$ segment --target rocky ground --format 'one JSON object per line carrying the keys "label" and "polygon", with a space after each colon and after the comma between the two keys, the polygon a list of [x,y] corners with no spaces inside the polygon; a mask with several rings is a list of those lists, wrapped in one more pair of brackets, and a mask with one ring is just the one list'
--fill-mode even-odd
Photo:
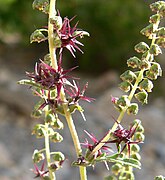
{"label": "rocky ground", "polygon": [[[34,175],[30,170],[33,166],[31,159],[31,155],[35,147],[42,147],[43,143],[41,140],[36,140],[31,134],[31,130],[36,121],[31,119],[29,115],[31,111],[35,101],[32,97],[30,91],[24,87],[16,84],[17,81],[23,78],[23,72],[19,73],[15,68],[13,71],[11,67],[7,67],[3,60],[1,60],[0,73],[0,149],[0,180],[28,180],[33,179]],[[165,176],[165,118],[165,102],[163,96],[159,96],[148,103],[151,104],[139,109],[141,110],[137,118],[141,119],[145,128],[145,133],[146,137],[145,142],[142,146],[141,154],[142,156],[142,170],[135,170],[136,180],[150,180],[154,179],[154,176],[161,174]],[[113,122],[112,116],[117,117],[117,114],[113,106],[110,101],[112,95],[117,95],[121,93],[116,87],[119,80],[118,75],[114,72],[108,72],[97,79],[93,78],[87,78],[82,75],[82,81],[89,81],[89,95],[91,95],[97,99],[93,104],[83,104],[85,111],[85,115],[87,119],[85,123],[79,113],[76,113],[74,117],[76,125],[81,141],[83,141],[85,137],[83,130],[86,129],[94,134],[98,137],[102,136],[106,130],[112,126]],[[53,148],[63,151],[68,159],[64,164],[63,169],[58,172],[57,176],[59,180],[78,180],[78,172],[76,168],[71,168],[70,164],[75,157],[74,149],[72,143],[69,132],[65,124],[65,129],[62,133],[64,137],[64,141],[59,144],[58,148],[53,146]],[[99,165],[97,165],[95,169],[89,168],[89,180],[93,180],[95,179],[100,180],[109,174],[109,171],[105,169],[104,163]],[[127,122],[134,118],[133,116],[130,118],[125,118],[124,122]]]}

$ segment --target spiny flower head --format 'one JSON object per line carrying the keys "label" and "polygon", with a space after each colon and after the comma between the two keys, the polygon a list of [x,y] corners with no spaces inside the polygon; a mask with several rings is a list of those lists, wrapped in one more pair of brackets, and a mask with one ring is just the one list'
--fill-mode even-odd
{"label": "spiny flower head", "polygon": [[[84,146],[83,147],[87,148],[91,153],[95,147],[100,143],[103,143],[102,140],[104,137],[99,140],[92,134],[88,133],[85,129],[84,131],[90,138],[93,142],[93,144],[89,143],[87,139],[86,139],[84,143],[80,143]],[[110,152],[112,152],[111,148],[109,146],[103,145],[96,153],[94,156],[95,156],[94,158],[100,157],[99,156],[103,154],[102,150],[107,153]]]}
{"label": "spiny flower head", "polygon": [[73,103],[78,103],[79,100],[83,100],[89,102],[94,101],[94,98],[91,98],[84,95],[86,90],[88,86],[88,83],[85,84],[82,90],[80,88],[79,84],[74,81],[73,80],[73,86],[71,87],[70,88],[71,91],[68,91],[66,88],[66,91],[69,95],[72,101],[70,102]]}
{"label": "spiny flower head", "polygon": [[[37,83],[41,85],[43,89],[45,89],[49,90],[57,88],[57,99],[60,95],[60,93],[62,86],[67,85],[71,85],[71,83],[66,79],[68,78],[72,78],[72,77],[67,75],[69,72],[76,68],[77,67],[70,68],[72,69],[65,70],[61,67],[61,63],[58,64],[58,66],[57,70],[45,63],[41,60],[41,62],[40,63],[36,63],[35,70],[35,72],[33,73],[28,73],[27,71],[27,75],[33,80]],[[61,60],[58,61],[61,62]]]}
{"label": "spiny flower head", "polygon": [[120,152],[121,154],[125,148],[128,147],[128,154],[130,157],[130,146],[131,144],[135,144],[142,143],[142,141],[133,141],[132,138],[133,137],[135,133],[137,128],[138,128],[139,123],[133,125],[132,126],[131,124],[130,129],[126,129],[119,124],[118,125],[117,129],[113,132],[113,135],[115,139],[107,142],[105,143],[116,143],[116,145],[119,151],[121,143],[124,142],[124,144]]}
{"label": "spiny flower head", "polygon": [[74,18],[74,17],[71,19],[69,20],[66,16],[63,21],[62,26],[59,30],[56,25],[57,24],[54,24],[54,28],[57,33],[60,40],[60,54],[62,53],[63,49],[63,48],[67,48],[71,53],[73,56],[74,58],[75,56],[74,51],[75,53],[76,49],[80,51],[82,53],[84,52],[77,46],[79,45],[83,46],[84,45],[75,38],[79,37],[81,38],[85,35],[90,36],[88,35],[90,34],[85,31],[83,31],[77,28],[78,23],[75,24],[74,27],[71,27],[70,23]]}
{"label": "spiny flower head", "polygon": [[40,178],[42,178],[48,175],[49,171],[48,170],[44,170],[45,161],[44,163],[43,161],[41,168],[40,170],[36,164],[34,164],[34,166],[35,170],[32,170],[36,176],[34,178],[42,177]]}

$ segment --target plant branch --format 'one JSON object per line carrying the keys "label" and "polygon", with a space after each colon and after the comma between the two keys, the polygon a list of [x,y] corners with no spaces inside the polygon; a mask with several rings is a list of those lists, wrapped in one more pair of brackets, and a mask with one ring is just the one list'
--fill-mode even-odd
{"label": "plant branch", "polygon": [[[92,157],[105,143],[106,142],[111,138],[112,134],[116,129],[119,123],[121,123],[122,120],[128,107],[124,107],[121,111],[118,117],[118,118],[109,132],[102,140],[103,141],[99,143],[93,150],[89,155],[88,157],[89,159],[92,158]],[[136,91],[141,80],[142,75],[143,77],[144,70],[141,70],[139,73],[139,74],[131,91],[128,97],[128,98],[130,101],[130,103]],[[155,43],[156,39],[156,33],[154,33],[152,39],[150,47],[151,49],[151,46]],[[157,30],[160,22],[160,20],[155,24],[154,25],[154,30]],[[149,62],[150,56],[152,56],[149,52],[146,58],[147,62],[148,60]]]}

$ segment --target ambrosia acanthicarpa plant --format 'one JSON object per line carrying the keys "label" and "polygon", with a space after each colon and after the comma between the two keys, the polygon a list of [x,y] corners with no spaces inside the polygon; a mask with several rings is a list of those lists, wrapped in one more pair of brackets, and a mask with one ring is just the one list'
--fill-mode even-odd
{"label": "ambrosia acanthicarpa plant", "polygon": [[[121,124],[123,118],[126,113],[129,115],[138,115],[138,102],[142,104],[147,104],[148,100],[148,94],[153,90],[153,81],[162,75],[162,70],[160,65],[157,61],[157,56],[162,53],[161,48],[165,48],[165,28],[160,26],[160,21],[164,19],[165,15],[165,2],[161,0],[150,5],[153,14],[149,20],[149,24],[140,32],[150,40],[150,44],[143,42],[138,43],[135,47],[135,51],[139,54],[127,60],[127,64],[129,69],[124,72],[120,77],[122,81],[119,85],[119,88],[126,93],[120,97],[112,97],[112,102],[119,114],[117,119],[112,118],[114,125],[108,129],[104,136],[98,139],[92,134],[86,131],[87,139],[80,141],[76,129],[75,122],[72,118],[72,114],[76,111],[79,111],[85,121],[84,111],[80,104],[83,101],[91,102],[95,99],[86,96],[85,93],[88,83],[81,87],[77,77],[73,77],[70,73],[78,67],[73,67],[67,70],[63,68],[63,57],[64,49],[69,50],[73,57],[76,58],[76,51],[84,52],[80,47],[84,45],[78,40],[85,36],[89,36],[88,32],[78,28],[78,23],[73,24],[76,18],[61,17],[60,11],[56,11],[56,0],[34,0],[33,4],[33,8],[45,13],[48,17],[48,25],[44,25],[43,28],[35,30],[30,37],[30,43],[36,42],[40,43],[48,40],[49,48],[49,53],[44,56],[43,59],[38,60],[34,68],[34,72],[26,72],[28,79],[19,81],[19,84],[28,85],[32,91],[34,95],[39,97],[39,101],[36,104],[32,112],[33,118],[43,118],[43,123],[36,124],[32,129],[32,133],[38,138],[43,138],[45,143],[43,149],[35,149],[32,158],[34,165],[34,171],[35,177],[45,180],[56,180],[55,172],[60,169],[65,162],[65,155],[61,152],[52,152],[50,146],[50,142],[59,143],[66,137],[61,137],[60,130],[65,129],[60,116],[64,116],[68,125],[73,141],[77,158],[71,165],[79,167],[80,175],[80,180],[87,180],[87,166],[95,166],[96,163],[104,162],[107,168],[109,162],[113,163],[110,175],[104,179],[111,180],[135,180],[133,168],[141,168],[140,158],[141,160],[139,144],[144,142],[144,129],[140,120],[135,117],[129,127],[123,127]],[[165,179],[163,176],[158,176],[154,179]],[[116,146],[116,150],[111,148],[112,144]]]}

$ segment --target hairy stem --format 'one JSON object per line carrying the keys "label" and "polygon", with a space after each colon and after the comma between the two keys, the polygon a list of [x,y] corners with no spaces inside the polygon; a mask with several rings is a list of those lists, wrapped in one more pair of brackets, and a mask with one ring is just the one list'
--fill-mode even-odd
{"label": "hairy stem", "polygon": [[[102,142],[106,142],[111,138],[112,134],[116,129],[119,123],[121,123],[122,120],[128,107],[124,107],[120,113],[117,120],[116,121],[111,129],[108,133],[102,140],[103,141],[99,143],[93,150],[89,155],[88,157],[89,159],[92,158],[92,157],[105,143]],[[128,98],[130,101],[130,103],[136,91],[141,80],[142,75],[143,77],[144,70],[141,70],[132,89],[128,97]],[[156,33],[154,33],[152,39],[150,47],[151,49],[151,46],[155,43],[156,37]],[[157,21],[156,25],[155,23],[154,26],[154,30],[155,32],[158,28],[160,21]],[[152,55],[149,52],[146,58],[147,61],[149,61],[149,60]]]}
{"label": "hairy stem", "polygon": [[[64,113],[65,111],[65,117],[67,121],[70,132],[73,140],[77,156],[78,157],[82,154],[82,150],[80,144],[80,143],[76,129],[71,115],[67,104],[63,103]],[[49,50],[51,59],[52,67],[55,69],[57,69],[56,49],[53,42],[54,39],[53,26],[49,21],[48,26],[48,32]],[[53,17],[56,15],[55,5],[56,1],[57,0],[50,0],[49,20]],[[87,180],[86,169],[86,167],[83,167],[81,166],[79,167],[81,180]],[[65,102],[66,102],[65,94],[63,88],[61,90],[61,94],[60,96],[62,101]]]}

